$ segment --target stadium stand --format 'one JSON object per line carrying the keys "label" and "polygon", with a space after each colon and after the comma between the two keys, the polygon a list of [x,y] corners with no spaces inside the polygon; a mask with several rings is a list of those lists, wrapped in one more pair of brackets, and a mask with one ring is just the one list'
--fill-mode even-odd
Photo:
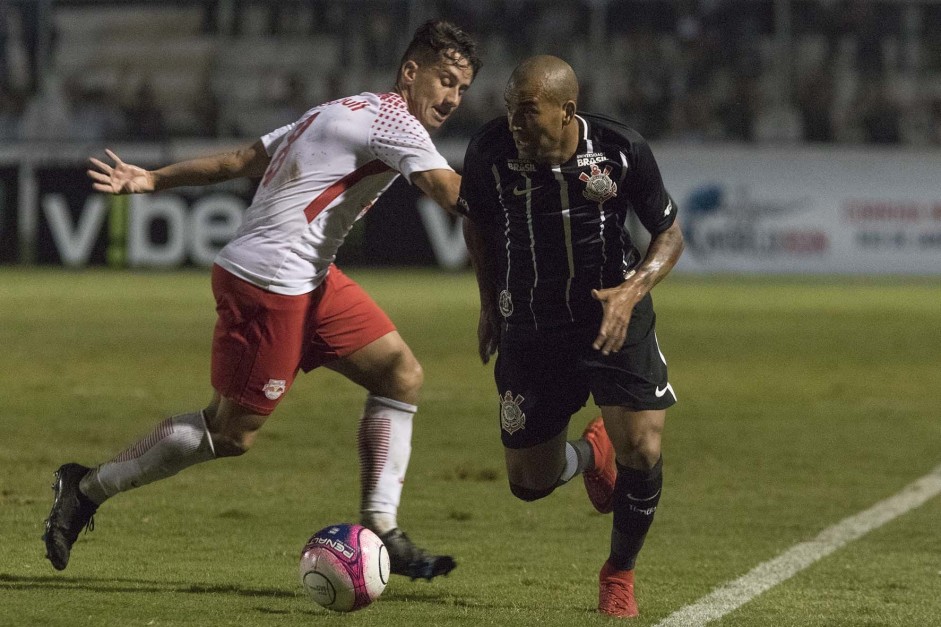
{"label": "stadium stand", "polygon": [[33,37],[22,35],[31,18],[25,0],[0,0],[0,138],[54,138],[58,132],[65,139],[253,136],[296,118],[308,106],[345,93],[388,87],[403,37],[420,20],[439,14],[456,20],[480,38],[487,65],[447,134],[460,137],[502,109],[502,86],[516,59],[535,52],[550,52],[567,58],[584,79],[583,108],[614,111],[649,138],[680,141],[823,142],[941,145],[941,3],[931,0],[881,2],[836,0],[589,1],[561,4],[544,0],[460,2],[453,0],[289,1],[276,3],[229,0],[152,3],[105,1],[40,2],[51,31],[41,77],[33,81],[19,79]]}

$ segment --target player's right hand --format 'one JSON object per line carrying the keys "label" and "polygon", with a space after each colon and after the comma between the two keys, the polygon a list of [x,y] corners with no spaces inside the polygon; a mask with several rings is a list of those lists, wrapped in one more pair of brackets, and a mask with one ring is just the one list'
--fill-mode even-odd
{"label": "player's right hand", "polygon": [[481,310],[478,325],[478,347],[479,355],[483,364],[487,364],[491,356],[496,354],[499,346],[502,332],[502,328],[499,314],[494,307],[482,307]]}
{"label": "player's right hand", "polygon": [[145,193],[154,191],[154,183],[152,174],[143,168],[123,162],[115,153],[106,148],[105,153],[115,162],[112,166],[92,156],[89,160],[94,168],[87,169],[87,174],[93,181],[93,188],[99,192],[115,194],[124,194]]}

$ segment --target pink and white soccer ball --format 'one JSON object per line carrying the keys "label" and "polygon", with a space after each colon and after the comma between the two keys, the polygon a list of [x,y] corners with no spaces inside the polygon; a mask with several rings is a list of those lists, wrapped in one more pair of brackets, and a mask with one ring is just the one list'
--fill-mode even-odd
{"label": "pink and white soccer ball", "polygon": [[387,549],[375,533],[358,524],[336,524],[324,528],[312,535],[302,550],[299,567],[301,584],[314,602],[328,609],[340,612],[351,612],[365,607],[377,599],[386,587],[390,572],[390,563]]}

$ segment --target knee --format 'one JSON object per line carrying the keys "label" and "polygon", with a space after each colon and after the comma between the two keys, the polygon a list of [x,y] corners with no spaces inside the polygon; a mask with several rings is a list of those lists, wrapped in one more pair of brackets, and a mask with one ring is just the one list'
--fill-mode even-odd
{"label": "knee", "polygon": [[260,429],[267,417],[251,413],[251,410],[232,403],[224,403],[220,406],[209,406],[204,412],[207,427],[216,457],[234,457],[243,455],[252,447]]}
{"label": "knee", "polygon": [[654,467],[661,457],[661,446],[659,437],[649,437],[647,438],[640,438],[631,441],[626,449],[617,451],[617,460],[624,465],[634,468],[648,470]]}
{"label": "knee", "polygon": [[630,434],[626,440],[615,446],[618,463],[637,469],[651,469],[661,457],[661,430],[654,428],[649,428],[636,431]]}
{"label": "knee", "polygon": [[509,484],[511,493],[519,499],[528,502],[535,501],[544,498],[554,492],[555,486],[551,486],[547,488],[536,489],[525,487],[511,482]]}
{"label": "knee", "polygon": [[388,380],[390,388],[388,395],[393,398],[414,404],[416,403],[424,381],[424,371],[419,362],[412,355],[401,355],[394,363],[389,374]]}
{"label": "knee", "polygon": [[217,457],[235,457],[243,455],[248,452],[253,444],[255,434],[235,433],[221,432],[223,433],[211,433],[214,449]]}

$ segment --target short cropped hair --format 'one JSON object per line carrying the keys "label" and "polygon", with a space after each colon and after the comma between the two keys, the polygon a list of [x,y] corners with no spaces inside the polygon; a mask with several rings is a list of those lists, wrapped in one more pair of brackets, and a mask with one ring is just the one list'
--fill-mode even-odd
{"label": "short cropped hair", "polygon": [[399,70],[408,60],[414,60],[421,64],[434,64],[443,56],[453,62],[458,62],[461,57],[467,61],[473,71],[474,79],[482,66],[482,61],[478,55],[476,42],[471,36],[455,25],[447,21],[441,20],[430,20],[418,28],[403,55],[399,65]]}

